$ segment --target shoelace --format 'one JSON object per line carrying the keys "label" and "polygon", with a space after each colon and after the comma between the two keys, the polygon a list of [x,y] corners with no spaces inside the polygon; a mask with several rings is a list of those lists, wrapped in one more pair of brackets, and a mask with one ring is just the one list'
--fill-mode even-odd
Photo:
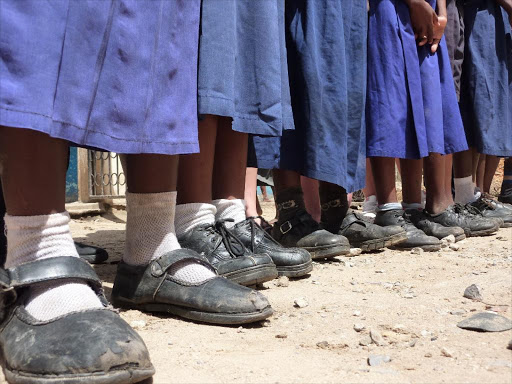
{"label": "shoelace", "polygon": [[481,216],[481,214],[480,210],[469,204],[464,205],[460,203],[455,203],[454,208],[455,213],[460,214],[467,217],[476,215],[477,216]]}
{"label": "shoelace", "polygon": [[[225,226],[225,222],[234,222],[234,219],[224,219],[216,221],[213,225],[204,228],[212,234],[220,235],[225,248],[232,257],[239,257],[244,255],[245,248],[242,242]],[[239,247],[234,246],[238,245]]]}
{"label": "shoelace", "polygon": [[264,235],[263,236],[272,242],[277,245],[279,245],[279,243],[275,240],[259,225],[255,221],[255,217],[248,217],[251,234],[251,238],[250,251],[254,253],[255,247],[255,233],[258,228],[262,231]]}

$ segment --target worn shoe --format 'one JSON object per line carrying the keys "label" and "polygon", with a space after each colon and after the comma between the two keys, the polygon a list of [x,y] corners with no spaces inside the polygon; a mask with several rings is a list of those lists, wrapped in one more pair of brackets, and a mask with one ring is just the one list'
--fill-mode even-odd
{"label": "worn shoe", "polygon": [[414,209],[406,209],[406,214],[414,226],[420,229],[429,236],[433,236],[439,239],[442,239],[448,236],[453,235],[456,242],[463,240],[466,238],[464,231],[461,227],[454,226],[452,227],[446,227],[439,224],[431,220],[431,216],[427,214],[422,210]]}
{"label": "worn shoe", "polygon": [[340,224],[330,226],[326,223],[322,223],[323,227],[333,233],[336,233],[347,238],[352,248],[361,248],[363,252],[372,251],[399,244],[407,240],[406,232],[402,227],[392,225],[383,227],[372,223],[366,220],[362,215],[355,211],[349,210],[347,214]]}
{"label": "worn shoe", "polygon": [[102,248],[84,244],[79,242],[75,242],[75,246],[80,257],[85,260],[91,264],[100,264],[105,262],[108,258],[108,254],[106,250]]}
{"label": "worn shoe", "polygon": [[501,227],[512,227],[512,206],[505,204],[495,200],[491,195],[484,193],[479,199],[474,202],[469,204],[470,205],[478,210],[484,218],[488,218],[499,219],[503,220],[503,224],[501,224]]}
{"label": "worn shoe", "polygon": [[245,247],[256,254],[267,254],[271,257],[277,268],[279,276],[298,277],[308,274],[313,269],[312,264],[311,255],[305,249],[297,248],[286,248],[282,246],[276,241],[260,226],[251,217],[237,224],[231,230],[236,237],[241,240]]}
{"label": "worn shoe", "polygon": [[219,275],[223,276],[236,283],[247,286],[262,283],[274,279],[278,276],[278,272],[272,258],[267,254],[255,254],[246,248],[240,239],[225,227],[223,220],[211,225],[198,226],[178,238],[180,245],[184,248],[188,248],[204,256],[216,269]]}
{"label": "worn shoe", "polygon": [[377,213],[374,223],[383,227],[400,225],[406,232],[407,240],[396,245],[396,248],[408,249],[418,247],[426,251],[436,251],[441,249],[441,241],[435,237],[426,235],[423,231],[415,227],[410,221],[408,217],[403,210],[399,209],[393,209],[395,210],[379,211]]}
{"label": "worn shoe", "polygon": [[426,212],[425,213],[430,221],[437,223],[445,227],[459,227],[464,230],[466,237],[481,236],[485,236],[493,234],[498,231],[500,224],[493,219],[489,218],[484,218],[473,206],[467,206],[457,203],[448,208],[440,214],[433,215]]}
{"label": "worn shoe", "polygon": [[501,192],[498,198],[498,201],[508,204],[512,204],[512,183],[508,182],[507,184],[503,183],[501,187]]}
{"label": "worn shoe", "polygon": [[[71,257],[56,257],[25,264],[6,270],[0,268],[0,356],[4,373],[8,382],[14,384],[38,384],[61,383],[77,384],[88,383],[106,384],[123,383],[135,383],[150,378],[155,372],[150,360],[148,351],[142,339],[118,314],[109,308],[101,287],[101,283],[90,265],[79,258]],[[74,279],[85,280],[93,288],[104,305],[104,308],[75,312],[47,321],[36,320],[26,310],[24,306],[26,289],[35,283],[62,279]]]}
{"label": "worn shoe", "polygon": [[114,306],[132,309],[138,309],[143,311],[168,313],[192,320],[216,324],[241,324],[259,321],[267,318],[272,315],[273,311],[266,298],[258,292],[230,281],[217,275],[212,278],[197,284],[180,281],[167,273],[173,265],[183,260],[192,259],[209,268],[214,269],[206,258],[191,250],[185,249],[179,249],[170,252],[153,261],[147,266],[131,266],[123,262],[119,263],[112,293],[112,299]]}

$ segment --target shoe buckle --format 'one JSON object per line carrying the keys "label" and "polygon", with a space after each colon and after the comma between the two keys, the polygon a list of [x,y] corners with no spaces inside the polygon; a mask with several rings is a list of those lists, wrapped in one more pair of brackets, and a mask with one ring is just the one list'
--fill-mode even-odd
{"label": "shoe buckle", "polygon": [[288,221],[284,223],[279,227],[280,231],[283,235],[289,232],[292,228],[292,223],[291,225],[290,221]]}

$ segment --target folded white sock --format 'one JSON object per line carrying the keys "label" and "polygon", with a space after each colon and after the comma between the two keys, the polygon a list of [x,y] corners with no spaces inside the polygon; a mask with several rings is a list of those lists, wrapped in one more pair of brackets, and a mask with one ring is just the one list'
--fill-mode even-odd
{"label": "folded white sock", "polygon": [[464,204],[475,202],[478,198],[475,194],[475,185],[472,180],[471,176],[461,178],[454,178],[455,196],[454,202]]}
{"label": "folded white sock", "polygon": [[382,211],[394,210],[399,209],[401,210],[402,209],[402,205],[400,203],[396,202],[397,203],[387,203],[379,205],[378,206],[376,210],[377,212]]}
{"label": "folded white sock", "polygon": [[[70,231],[69,224],[70,218],[67,212],[54,214],[34,216],[5,216],[5,223],[7,231],[8,253],[5,267],[10,268],[26,263],[43,259],[60,256],[73,257],[79,257],[76,250]],[[29,288],[25,305],[27,312],[40,321],[46,321],[72,312],[103,307],[102,303],[90,286],[81,280],[68,279],[68,280],[51,281],[34,284]]]}
{"label": "folded white sock", "polygon": [[180,204],[176,206],[175,226],[177,237],[181,236],[192,229],[200,225],[207,225],[215,223],[215,219],[216,209],[214,205],[205,203],[190,203],[186,204]]}
{"label": "folded white sock", "polygon": [[246,219],[245,206],[245,201],[241,199],[235,199],[231,200],[227,199],[219,199],[217,200],[213,200],[212,204],[216,207],[217,211],[215,218],[217,220],[233,219],[234,221],[225,223],[226,227],[231,228],[236,224],[245,220]]}
{"label": "folded white sock", "polygon": [[401,204],[403,209],[405,210],[408,209],[415,209],[420,210],[424,208],[424,205],[421,203],[406,203],[402,202]]}

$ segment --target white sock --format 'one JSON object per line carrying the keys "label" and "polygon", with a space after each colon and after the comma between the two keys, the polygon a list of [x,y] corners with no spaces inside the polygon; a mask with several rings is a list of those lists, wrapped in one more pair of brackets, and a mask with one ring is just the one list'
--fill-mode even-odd
{"label": "white sock", "polygon": [[378,204],[377,211],[377,212],[382,211],[395,210],[399,209],[402,210],[402,206],[400,203],[396,202],[397,203],[387,203],[379,205]]}
{"label": "white sock", "polygon": [[246,220],[245,205],[245,201],[241,199],[235,199],[231,200],[227,199],[220,199],[216,200],[213,200],[212,203],[217,209],[216,220],[231,219],[235,222],[225,222],[226,227],[231,228],[236,224],[245,220]]}
{"label": "white sock", "polygon": [[413,209],[420,210],[424,208],[424,205],[420,203],[406,203],[402,202],[401,204],[403,209],[405,210],[409,209]]}
{"label": "white sock", "polygon": [[461,178],[454,178],[455,194],[455,202],[463,204],[471,203],[479,199],[475,195],[475,185],[472,180],[471,176]]}
{"label": "white sock", "polygon": [[[128,218],[127,216],[125,253],[123,261],[131,265],[145,265],[166,253],[180,248],[176,235],[174,223],[176,204],[176,192],[171,192],[147,194],[126,193]],[[215,276],[215,272],[194,260],[184,260],[170,267],[169,273],[178,279],[190,283],[200,283]]]}
{"label": "white sock", "polygon": [[[76,250],[69,228],[69,214],[66,212],[49,215],[31,216],[5,216],[5,223],[7,231],[8,251],[5,267],[9,268],[33,261],[60,256],[79,257]],[[103,307],[102,303],[90,286],[81,280],[68,279],[70,280],[52,281],[35,284],[29,288],[28,297],[25,306],[27,312],[40,321],[46,321],[67,314],[71,312]]]}
{"label": "white sock", "polygon": [[181,236],[192,229],[200,225],[215,224],[215,215],[217,211],[214,205],[205,203],[190,203],[188,204],[180,204],[176,206],[175,226],[177,237]]}

